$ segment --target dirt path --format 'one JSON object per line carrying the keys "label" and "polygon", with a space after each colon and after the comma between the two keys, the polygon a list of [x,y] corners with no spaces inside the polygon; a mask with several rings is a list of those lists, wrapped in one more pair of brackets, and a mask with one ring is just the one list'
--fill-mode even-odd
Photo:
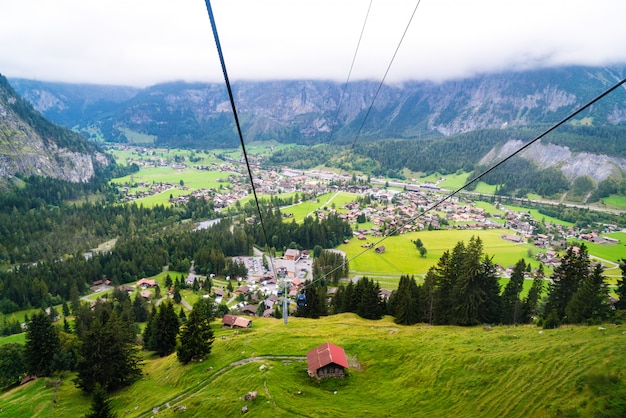
{"label": "dirt path", "polygon": [[[251,363],[260,362],[267,360],[278,360],[298,362],[302,362],[306,361],[306,356],[259,356],[246,358],[232,363],[216,371],[205,379],[184,391],[175,397],[139,415],[141,417],[151,416],[155,414],[154,410],[159,410],[163,408],[174,408],[181,405],[180,404],[184,401],[194,396],[204,390],[207,383],[224,374],[236,367]],[[267,387],[265,387],[267,393]]]}

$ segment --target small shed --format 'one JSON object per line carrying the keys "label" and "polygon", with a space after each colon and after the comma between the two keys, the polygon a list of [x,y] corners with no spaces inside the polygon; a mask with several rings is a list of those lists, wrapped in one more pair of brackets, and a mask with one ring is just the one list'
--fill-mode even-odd
{"label": "small shed", "polygon": [[229,328],[250,328],[252,325],[252,321],[249,319],[228,314],[223,316],[222,321],[223,326]]}
{"label": "small shed", "polygon": [[336,377],[341,378],[345,377],[345,371],[348,367],[348,363],[344,349],[329,342],[327,342],[307,352],[308,375],[319,379],[324,378]]}

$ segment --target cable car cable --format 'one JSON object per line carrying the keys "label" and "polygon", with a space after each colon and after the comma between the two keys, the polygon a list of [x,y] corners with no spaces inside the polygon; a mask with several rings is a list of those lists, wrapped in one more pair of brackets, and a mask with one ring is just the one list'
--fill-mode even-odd
{"label": "cable car cable", "polygon": [[[242,148],[242,151],[244,158],[254,197],[263,235],[268,246],[269,242],[259,202],[245,145],[234,98],[226,66],[214,16],[210,2],[210,0],[205,0],[205,2],[211,25],[212,30],[218,53],[223,74],[231,105],[238,134]],[[273,257],[269,257],[272,271],[272,274],[276,277]],[[285,313],[284,312],[285,324],[287,321]]]}
{"label": "cable car cable", "polygon": [[361,133],[365,123],[369,116],[369,115],[387,77],[406,35],[411,24],[413,20],[417,10],[422,0],[418,0],[409,20],[400,39],[384,74],[373,97],[364,117],[361,123],[353,141],[348,151],[346,158],[347,159],[352,152],[357,141]]}

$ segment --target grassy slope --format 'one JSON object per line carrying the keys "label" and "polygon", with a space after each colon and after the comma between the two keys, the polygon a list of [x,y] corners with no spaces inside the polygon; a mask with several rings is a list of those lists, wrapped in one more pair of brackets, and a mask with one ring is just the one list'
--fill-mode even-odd
{"label": "grassy slope", "polygon": [[[604,332],[595,327],[573,327],[546,331],[542,334],[534,327],[497,327],[488,333],[481,328],[397,326],[388,318],[378,321],[363,320],[349,313],[319,320],[291,318],[288,325],[274,319],[255,319],[253,329],[241,332],[218,329],[213,352],[205,362],[183,367],[177,363],[174,355],[163,359],[148,357],[144,368],[144,377],[129,388],[114,394],[112,403],[120,416],[152,416],[152,408],[169,402],[170,408],[162,406],[158,417],[178,416],[175,407],[185,405],[185,417],[238,416],[244,403],[250,410],[247,416],[316,416],[456,416],[460,417],[525,416],[600,416],[599,410],[609,402],[625,398],[626,386],[622,381],[626,359],[621,350],[624,336],[620,327],[609,326]],[[41,379],[3,394],[0,401],[7,416],[76,416],[85,412],[89,402],[66,377],[57,394],[57,403],[51,402],[55,395],[54,389],[45,387]],[[264,360],[236,366],[230,363],[247,358],[265,355],[304,356],[307,350],[329,340],[345,348],[352,364],[349,377],[344,380],[318,383],[307,378],[303,361]],[[242,397],[249,391],[260,393],[255,401],[245,402]]]}

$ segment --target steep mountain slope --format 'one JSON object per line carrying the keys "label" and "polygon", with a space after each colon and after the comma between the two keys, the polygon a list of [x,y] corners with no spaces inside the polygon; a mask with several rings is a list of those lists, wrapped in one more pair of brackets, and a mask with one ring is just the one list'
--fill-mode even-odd
{"label": "steep mountain slope", "polygon": [[45,176],[72,182],[85,182],[93,177],[98,166],[105,166],[109,164],[108,157],[95,145],[87,141],[80,135],[51,123],[33,109],[31,105],[19,96],[0,74],[0,178],[9,178],[17,174]]}
{"label": "steep mountain slope", "polygon": [[[234,85],[235,97],[246,140],[276,139],[282,142],[316,143],[325,142],[350,142],[358,130],[364,139],[413,138],[437,135],[447,136],[479,129],[510,127],[554,123],[626,75],[626,66],[609,68],[571,67],[483,75],[468,79],[448,81],[443,83],[419,82],[383,86],[370,110],[370,106],[379,83],[362,81],[350,83],[342,97],[343,84],[326,81],[291,81],[239,82]],[[59,123],[86,131],[103,133],[105,140],[132,141],[134,132],[154,136],[156,144],[171,146],[191,146],[200,148],[236,146],[237,140],[229,103],[223,84],[187,83],[180,82],[157,85],[138,91],[103,86],[99,101],[88,99],[78,86],[74,90],[51,83],[21,81],[15,84],[18,91],[32,100],[37,109]],[[577,123],[595,126],[626,125],[626,89],[620,89],[580,116]],[[366,111],[370,115],[363,124]],[[80,109],[89,109],[81,114]]]}

